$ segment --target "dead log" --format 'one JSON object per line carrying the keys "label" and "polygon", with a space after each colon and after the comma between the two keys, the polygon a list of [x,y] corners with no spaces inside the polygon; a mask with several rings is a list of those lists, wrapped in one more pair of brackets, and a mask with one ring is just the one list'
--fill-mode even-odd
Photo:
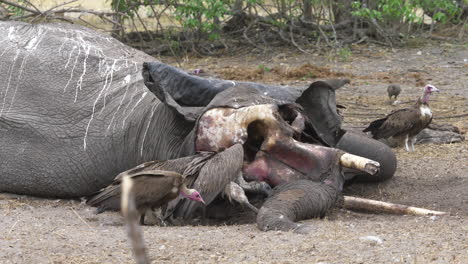
{"label": "dead log", "polygon": [[446,131],[448,131],[456,133],[461,134],[460,130],[458,127],[451,124],[445,124],[447,123],[442,124],[438,124],[438,123],[431,122],[432,123],[427,127],[433,130]]}
{"label": "dead log", "polygon": [[385,213],[403,215],[428,216],[433,216],[447,215],[447,212],[435,211],[427,209],[397,204],[368,199],[348,196],[344,196],[343,208],[351,210],[366,211],[376,213]]}
{"label": "dead log", "polygon": [[416,144],[432,143],[437,144],[450,144],[452,143],[464,141],[464,136],[458,133],[450,131],[436,130],[435,130],[427,128],[423,130],[416,136]]}
{"label": "dead log", "polygon": [[131,178],[125,175],[122,180],[121,210],[126,222],[128,236],[131,242],[133,253],[137,264],[148,264],[150,263],[149,259],[147,255],[142,232],[141,228],[139,224],[139,220],[140,216],[136,208],[135,197],[133,190],[133,183]]}

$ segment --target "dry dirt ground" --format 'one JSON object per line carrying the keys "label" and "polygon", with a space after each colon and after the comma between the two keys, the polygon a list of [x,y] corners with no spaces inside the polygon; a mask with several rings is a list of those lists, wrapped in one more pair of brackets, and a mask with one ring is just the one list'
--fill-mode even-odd
{"label": "dry dirt ground", "polygon": [[[369,214],[336,209],[324,219],[305,220],[317,230],[310,235],[276,232],[262,232],[257,229],[253,219],[247,224],[171,227],[144,226],[144,233],[150,256],[155,263],[468,263],[468,142],[446,145],[416,145],[416,152],[408,153],[400,149],[395,150],[399,162],[395,177],[387,182],[373,185],[353,185],[345,190],[346,194],[451,212],[447,217],[422,217]],[[420,93],[422,85],[429,82],[440,88],[443,92],[434,96],[432,106],[436,122],[456,124],[464,132],[468,127],[468,98],[468,46],[432,42],[424,47],[392,50],[369,46],[353,46],[351,57],[339,56],[304,54],[289,50],[263,51],[247,50],[235,56],[192,58],[177,62],[174,58],[157,58],[164,62],[179,66],[189,71],[199,67],[209,74],[232,79],[305,86],[315,79],[340,76],[350,77],[353,83],[338,91],[338,101],[347,107],[344,112],[346,125],[358,129],[373,119],[405,104],[394,106],[388,105],[385,89],[389,82],[399,83],[402,87],[401,102],[412,100]],[[132,257],[121,217],[116,213],[93,214],[95,210],[77,201],[65,200],[49,200],[0,194],[0,263],[132,263]]]}

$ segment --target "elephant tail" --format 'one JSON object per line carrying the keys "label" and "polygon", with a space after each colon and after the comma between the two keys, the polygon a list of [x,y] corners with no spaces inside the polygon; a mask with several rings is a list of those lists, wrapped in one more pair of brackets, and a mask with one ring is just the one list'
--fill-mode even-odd
{"label": "elephant tail", "polygon": [[86,198],[86,204],[92,206],[97,207],[97,213],[101,213],[109,210],[116,211],[120,210],[121,189],[119,185],[111,185]]}

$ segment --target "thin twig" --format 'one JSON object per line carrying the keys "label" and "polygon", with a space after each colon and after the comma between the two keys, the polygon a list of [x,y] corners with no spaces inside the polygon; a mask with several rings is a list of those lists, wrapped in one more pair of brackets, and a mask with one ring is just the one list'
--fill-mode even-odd
{"label": "thin twig", "polygon": [[11,6],[16,7],[29,12],[32,13],[41,13],[29,8],[7,0],[0,0],[0,3],[4,3]]}
{"label": "thin twig", "polygon": [[301,48],[296,42],[294,38],[293,29],[292,27],[294,26],[294,22],[292,20],[290,27],[289,26],[290,32],[290,36],[291,42],[296,48],[302,52],[308,54],[312,54],[307,51]]}
{"label": "thin twig", "polygon": [[9,235],[13,230],[14,228],[20,220],[19,218],[12,226],[9,230],[8,233]]}
{"label": "thin twig", "polygon": [[[248,29],[249,31],[251,27],[259,21],[256,19],[248,25],[244,30],[243,33],[243,37],[253,46],[259,48],[247,35]],[[266,49],[264,48],[260,48],[264,50]]]}
{"label": "thin twig", "polygon": [[27,0],[22,0],[25,2],[29,5],[33,7],[37,12],[41,12],[36,6],[29,1]]}
{"label": "thin twig", "polygon": [[134,9],[134,11],[138,19],[143,27],[145,31],[148,35],[153,42],[154,40],[153,35],[150,33],[144,22],[138,13],[138,10],[136,9]]}
{"label": "thin twig", "polygon": [[93,229],[78,213],[72,208],[70,208],[75,215],[85,224],[91,229]]}
{"label": "thin twig", "polygon": [[[63,3],[48,9],[49,10],[47,10],[43,12],[42,13],[46,14],[59,7],[60,7],[73,3],[79,1],[77,0],[70,0],[72,1],[65,2]],[[56,11],[55,13],[57,13]]]}

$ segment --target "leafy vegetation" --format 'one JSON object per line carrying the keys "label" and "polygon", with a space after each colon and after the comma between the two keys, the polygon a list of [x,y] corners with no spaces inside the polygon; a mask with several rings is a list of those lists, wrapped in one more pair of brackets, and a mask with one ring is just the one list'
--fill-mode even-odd
{"label": "leafy vegetation", "polygon": [[[416,34],[423,33],[430,35],[442,25],[459,26],[459,38],[463,38],[468,18],[468,0],[358,0],[354,1],[344,0],[305,0],[301,1],[289,0],[107,0],[113,12],[93,13],[106,23],[111,22],[111,30],[115,36],[129,43],[138,43],[139,47],[149,52],[156,53],[168,52],[177,53],[189,50],[200,53],[213,54],[218,50],[226,50],[229,46],[250,45],[266,53],[270,45],[291,45],[305,53],[315,50],[319,50],[326,46],[335,50],[334,54],[341,60],[348,60],[352,54],[348,46],[353,43],[370,42],[391,46],[403,43]],[[63,13],[67,12],[66,8],[49,10],[45,13],[30,14],[32,9],[5,4],[13,18],[35,20],[34,15],[40,16],[45,20],[61,20],[72,21],[71,17],[64,17]],[[28,7],[29,0],[16,0],[20,6]],[[62,16],[54,15],[54,10],[58,13],[62,11]],[[227,45],[229,39],[235,45]],[[79,16],[79,24],[84,20]]]}
{"label": "leafy vegetation", "polygon": [[353,10],[352,13],[354,16],[363,18],[376,19],[380,21],[403,21],[407,23],[411,23],[415,22],[419,23],[423,23],[423,17],[417,14],[417,10],[422,10],[431,15],[432,19],[439,22],[446,23],[448,22],[449,18],[458,19],[462,10],[456,1],[446,0],[413,0],[409,1],[405,0],[377,0],[372,8],[361,1],[353,1],[351,6]]}

